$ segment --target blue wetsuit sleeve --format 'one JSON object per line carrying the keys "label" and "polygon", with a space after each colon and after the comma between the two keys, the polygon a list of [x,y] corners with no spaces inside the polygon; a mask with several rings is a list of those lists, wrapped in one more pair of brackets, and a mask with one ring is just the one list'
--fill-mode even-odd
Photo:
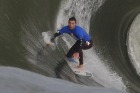
{"label": "blue wetsuit sleeve", "polygon": [[67,32],[68,30],[66,25],[64,28],[63,26],[63,28],[59,30],[55,33],[53,38],[55,39],[56,37],[64,33],[69,33]]}
{"label": "blue wetsuit sleeve", "polygon": [[67,33],[69,32],[68,26],[67,26],[63,27],[63,28],[59,30],[60,34]]}
{"label": "blue wetsuit sleeve", "polygon": [[69,31],[68,26],[66,26],[56,32],[51,39],[51,42],[54,42],[55,38],[60,35],[64,33],[68,33],[69,35]]}

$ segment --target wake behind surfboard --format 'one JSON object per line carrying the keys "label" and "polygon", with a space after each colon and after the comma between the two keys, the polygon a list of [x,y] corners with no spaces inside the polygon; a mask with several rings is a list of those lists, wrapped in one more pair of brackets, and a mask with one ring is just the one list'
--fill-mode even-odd
{"label": "wake behind surfboard", "polygon": [[[92,75],[92,74],[88,69],[87,67],[86,69],[86,63],[83,68],[78,68],[79,62],[79,60],[77,60],[73,59],[77,62],[71,62],[67,59],[69,58],[64,58],[65,60],[66,61],[73,72],[78,75],[91,77]],[[55,45],[52,41],[51,43],[51,39],[53,36],[53,32],[49,31],[45,32],[42,32],[42,34],[44,41],[46,44],[46,45],[50,46],[50,47]],[[67,48],[67,50],[68,50],[68,49]]]}

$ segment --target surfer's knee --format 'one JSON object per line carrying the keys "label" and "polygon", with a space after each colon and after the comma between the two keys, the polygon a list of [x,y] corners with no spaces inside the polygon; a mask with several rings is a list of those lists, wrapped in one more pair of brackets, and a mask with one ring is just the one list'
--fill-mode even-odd
{"label": "surfer's knee", "polygon": [[66,57],[69,58],[70,57],[67,53]]}
{"label": "surfer's knee", "polygon": [[66,56],[68,57],[66,58],[72,57],[71,53],[69,51]]}

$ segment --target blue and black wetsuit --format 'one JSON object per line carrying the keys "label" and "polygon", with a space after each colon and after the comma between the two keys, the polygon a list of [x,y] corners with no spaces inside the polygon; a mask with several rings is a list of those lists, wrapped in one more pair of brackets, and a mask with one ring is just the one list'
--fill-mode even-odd
{"label": "blue and black wetsuit", "polygon": [[73,56],[74,53],[79,52],[79,56],[80,58],[79,59],[80,65],[83,64],[83,54],[82,49],[86,50],[87,49],[91,48],[92,46],[92,42],[91,37],[84,29],[79,26],[76,26],[75,29],[70,29],[69,26],[67,26],[63,27],[60,31],[59,29],[59,32],[54,34],[54,37],[56,37],[64,33],[66,33],[75,37],[77,41],[76,42],[71,48],[67,54],[67,56],[68,58]]}

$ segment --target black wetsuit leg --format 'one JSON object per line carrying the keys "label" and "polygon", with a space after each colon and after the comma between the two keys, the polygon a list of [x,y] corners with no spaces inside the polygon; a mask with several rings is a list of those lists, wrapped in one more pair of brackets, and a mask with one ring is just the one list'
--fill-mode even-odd
{"label": "black wetsuit leg", "polygon": [[67,56],[68,58],[73,56],[74,53],[79,52],[78,49],[79,45],[79,41],[75,41],[77,42],[72,46],[67,54]]}
{"label": "black wetsuit leg", "polygon": [[83,63],[83,54],[82,49],[84,50],[91,48],[92,46],[93,45],[91,40],[88,42],[91,44],[87,45],[85,41],[82,43],[82,48],[80,51],[78,51],[79,45],[79,41],[77,40],[76,42],[71,48],[67,54],[67,56],[68,58],[73,56],[74,53],[79,52],[79,55],[80,59],[79,60],[81,66]]}

